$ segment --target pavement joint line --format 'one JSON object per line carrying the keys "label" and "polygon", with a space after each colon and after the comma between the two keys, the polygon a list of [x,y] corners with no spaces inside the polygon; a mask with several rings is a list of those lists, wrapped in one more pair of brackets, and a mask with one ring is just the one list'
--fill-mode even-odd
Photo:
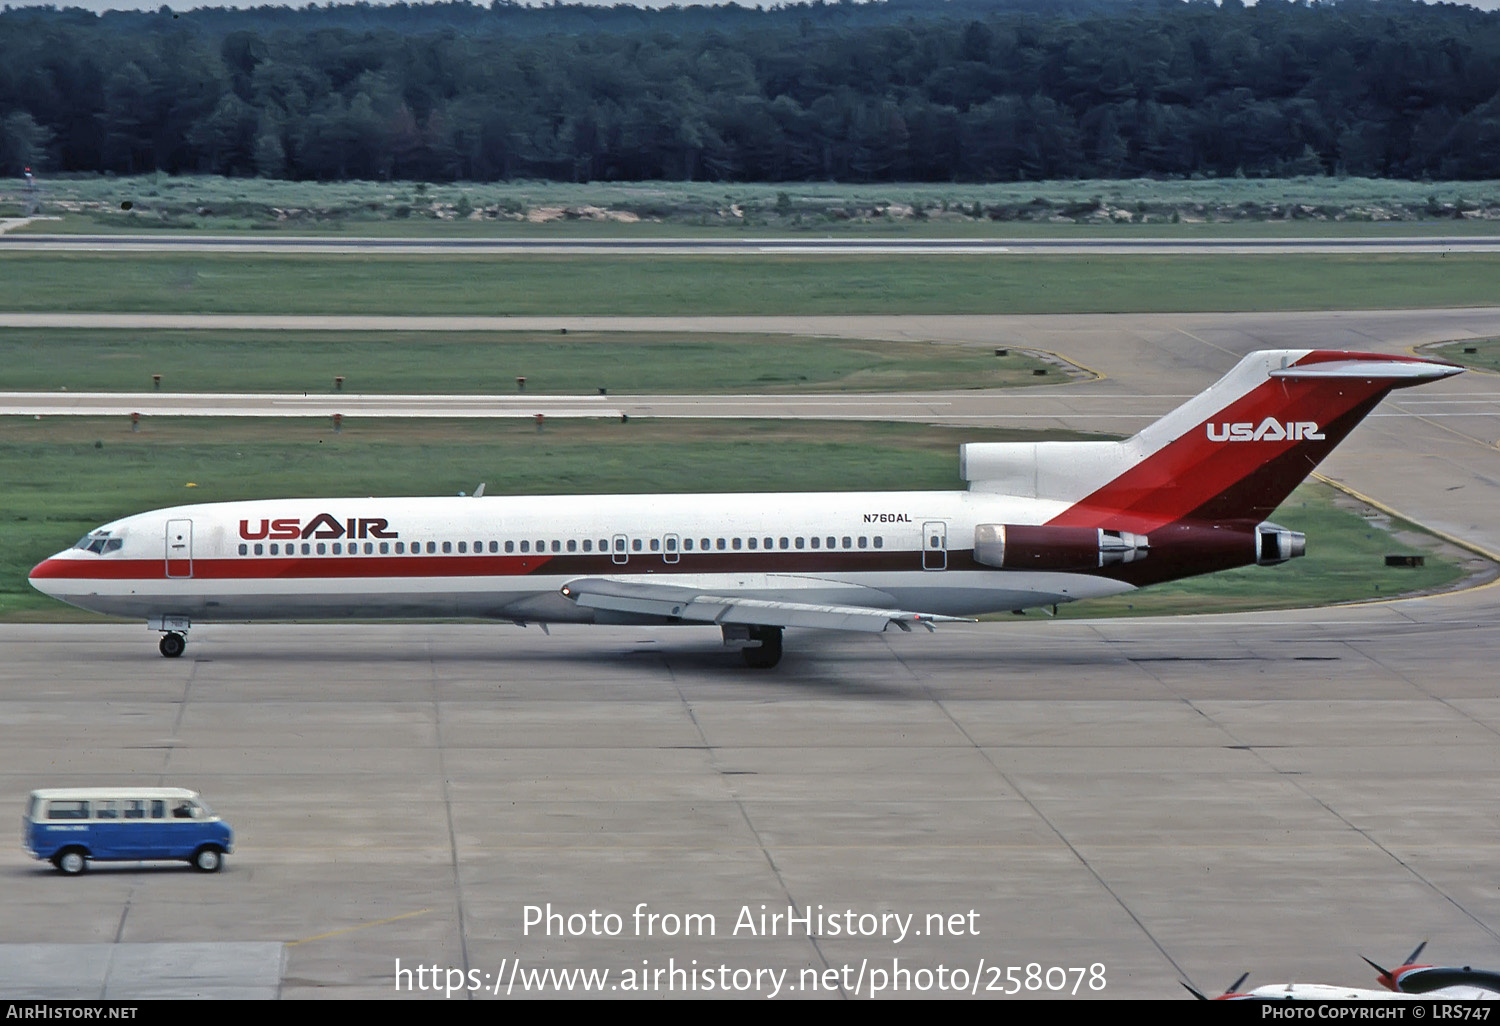
{"label": "pavement joint line", "polygon": [[1224,347],[1211,342],[1185,329],[1179,327],[1174,330],[1179,333],[1200,343],[1227,355],[1238,361],[1241,356]]}
{"label": "pavement joint line", "polygon": [[431,907],[404,913],[373,922],[350,926],[295,940],[284,942],[285,946],[290,947],[330,938],[357,931],[385,925],[406,919],[426,914],[431,911]]}
{"label": "pavement joint line", "polygon": [[[684,710],[703,744],[711,767],[717,773],[720,785],[724,788],[728,800],[732,802],[755,843],[754,847],[745,850],[757,852],[764,860],[791,907],[797,904],[787,881],[771,850],[751,816],[744,797],[726,781],[720,756],[721,749],[709,740],[692,702],[684,692],[666,653],[659,653],[661,662]],[[808,941],[826,971],[832,967],[816,935],[808,935]],[[840,997],[849,997],[841,979],[839,986]]]}
{"label": "pavement joint line", "polygon": [[992,749],[979,745],[941,700],[935,700],[935,705],[988,765],[1002,784],[1051,832],[1102,890],[1115,902],[1117,906],[1180,977],[1188,978],[1186,971],[1168,951],[1143,920],[1110,884],[1079,848],[1046,814],[1032,797],[1026,793],[992,757]]}

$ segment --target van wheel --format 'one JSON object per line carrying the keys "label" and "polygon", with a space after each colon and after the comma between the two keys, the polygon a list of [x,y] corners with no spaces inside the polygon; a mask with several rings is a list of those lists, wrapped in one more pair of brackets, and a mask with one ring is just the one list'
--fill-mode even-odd
{"label": "van wheel", "polygon": [[76,848],[70,848],[58,854],[54,859],[54,864],[59,871],[66,875],[78,875],[84,872],[88,863],[84,851]]}
{"label": "van wheel", "polygon": [[223,862],[221,850],[213,846],[205,846],[200,848],[193,854],[192,861],[194,868],[201,872],[210,873],[219,871]]}

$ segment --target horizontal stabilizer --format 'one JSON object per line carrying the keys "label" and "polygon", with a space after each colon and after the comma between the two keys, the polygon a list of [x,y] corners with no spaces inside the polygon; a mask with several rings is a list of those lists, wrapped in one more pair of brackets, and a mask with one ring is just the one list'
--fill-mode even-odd
{"label": "horizontal stabilizer", "polygon": [[1337,378],[1367,380],[1388,380],[1398,384],[1413,384],[1450,377],[1464,371],[1462,366],[1430,361],[1363,359],[1351,359],[1290,366],[1269,371],[1269,376],[1278,379],[1293,380]]}
{"label": "horizontal stabilizer", "polygon": [[697,588],[593,578],[571,581],[561,589],[562,594],[582,607],[705,623],[812,628],[869,632],[882,632],[891,622],[904,627],[913,623],[928,626],[935,622],[965,622],[964,618],[893,609],[793,601],[711,593]]}

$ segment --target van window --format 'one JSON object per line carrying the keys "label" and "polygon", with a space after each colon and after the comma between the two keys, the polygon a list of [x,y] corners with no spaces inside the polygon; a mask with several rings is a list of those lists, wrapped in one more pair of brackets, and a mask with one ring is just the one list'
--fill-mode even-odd
{"label": "van window", "polygon": [[89,818],[89,802],[77,800],[73,801],[54,801],[49,804],[47,814],[48,820],[80,820]]}
{"label": "van window", "polygon": [[145,801],[137,799],[124,801],[123,819],[144,819],[146,814]]}

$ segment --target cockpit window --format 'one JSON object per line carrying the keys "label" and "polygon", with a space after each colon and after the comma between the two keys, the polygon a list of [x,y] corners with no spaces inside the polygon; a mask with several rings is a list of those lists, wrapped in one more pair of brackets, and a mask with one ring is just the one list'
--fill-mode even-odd
{"label": "cockpit window", "polygon": [[123,539],[111,537],[112,531],[93,531],[81,538],[72,548],[76,549],[101,554],[118,551],[123,545]]}

